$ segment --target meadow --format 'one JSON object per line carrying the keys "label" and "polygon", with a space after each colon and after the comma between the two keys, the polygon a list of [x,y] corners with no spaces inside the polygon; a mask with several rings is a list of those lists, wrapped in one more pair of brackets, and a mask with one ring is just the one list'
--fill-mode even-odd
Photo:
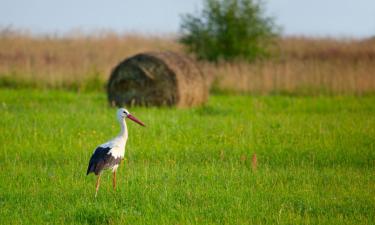
{"label": "meadow", "polygon": [[[130,136],[127,147],[125,159],[119,170],[117,191],[112,190],[110,173],[104,174],[98,196],[94,198],[95,177],[85,175],[89,158],[95,147],[119,132],[114,108],[109,107],[104,92],[79,93],[70,91],[2,88],[0,92],[0,224],[375,224],[375,96],[370,95],[361,97],[348,95],[326,96],[289,96],[212,95],[206,106],[188,109],[162,108],[134,108],[128,109],[146,124],[146,128],[128,121]],[[252,169],[251,157],[255,152],[258,160],[256,171]]]}
{"label": "meadow", "polygon": [[[144,51],[173,51],[186,54],[183,46],[176,41],[177,37],[172,35],[118,34],[107,32],[87,35],[74,33],[66,35],[33,36],[22,32],[2,29],[0,35],[0,224],[250,224],[375,224],[375,38],[364,40],[297,37],[283,37],[276,40],[271,58],[250,63],[241,61],[212,63],[197,62],[211,85],[211,95],[207,105],[188,109],[135,107],[128,109],[146,124],[146,128],[128,121],[130,133],[125,159],[119,169],[117,190],[113,192],[111,172],[104,173],[98,195],[95,199],[95,176],[86,176],[88,161],[95,147],[116,135],[119,129],[115,116],[115,108],[109,107],[105,92],[105,85],[113,67],[127,57]],[[257,157],[256,170],[252,158],[255,153]]]}

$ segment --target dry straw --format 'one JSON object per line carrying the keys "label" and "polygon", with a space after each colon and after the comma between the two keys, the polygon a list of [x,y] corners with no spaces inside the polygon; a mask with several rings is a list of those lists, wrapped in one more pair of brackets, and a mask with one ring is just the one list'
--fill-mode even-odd
{"label": "dry straw", "polygon": [[195,62],[191,58],[172,52],[165,51],[161,52],[151,52],[138,54],[125,60],[115,67],[110,77],[107,88],[109,101],[113,105],[121,106],[125,105],[162,106],[168,106],[187,107],[201,105],[207,101],[208,95],[208,85],[207,80]]}

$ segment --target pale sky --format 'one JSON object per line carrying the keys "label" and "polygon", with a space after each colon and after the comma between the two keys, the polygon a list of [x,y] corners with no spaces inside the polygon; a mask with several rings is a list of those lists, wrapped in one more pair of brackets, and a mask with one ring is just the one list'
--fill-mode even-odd
{"label": "pale sky", "polygon": [[[197,11],[202,8],[202,0],[58,0],[0,0],[0,28],[8,27],[27,30],[36,33],[65,33],[77,29],[87,32],[103,29],[111,30],[122,33],[132,31],[147,33],[175,33],[179,31],[180,15]],[[282,27],[284,35],[301,35],[345,37],[367,37],[375,35],[375,0],[264,0],[267,14],[276,18],[276,23]]]}

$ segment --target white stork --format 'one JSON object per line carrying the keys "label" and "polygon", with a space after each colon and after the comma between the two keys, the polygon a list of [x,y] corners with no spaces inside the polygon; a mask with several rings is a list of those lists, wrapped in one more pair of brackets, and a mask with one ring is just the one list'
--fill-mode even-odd
{"label": "white stork", "polygon": [[121,161],[124,157],[125,152],[125,148],[128,137],[128,132],[126,124],[125,119],[128,118],[141,125],[145,127],[144,123],[139,120],[132,115],[124,108],[120,108],[117,112],[117,118],[121,126],[121,130],[120,134],[113,139],[97,147],[91,157],[87,171],[87,175],[92,172],[97,176],[95,198],[99,188],[101,172],[105,169],[111,169],[113,173],[113,188],[116,189],[116,171]]}

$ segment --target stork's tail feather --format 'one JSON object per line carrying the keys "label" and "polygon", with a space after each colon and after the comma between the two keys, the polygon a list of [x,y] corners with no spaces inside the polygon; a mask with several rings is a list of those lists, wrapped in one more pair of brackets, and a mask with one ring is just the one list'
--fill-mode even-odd
{"label": "stork's tail feather", "polygon": [[92,172],[95,172],[95,164],[89,164],[86,175],[87,175]]}

